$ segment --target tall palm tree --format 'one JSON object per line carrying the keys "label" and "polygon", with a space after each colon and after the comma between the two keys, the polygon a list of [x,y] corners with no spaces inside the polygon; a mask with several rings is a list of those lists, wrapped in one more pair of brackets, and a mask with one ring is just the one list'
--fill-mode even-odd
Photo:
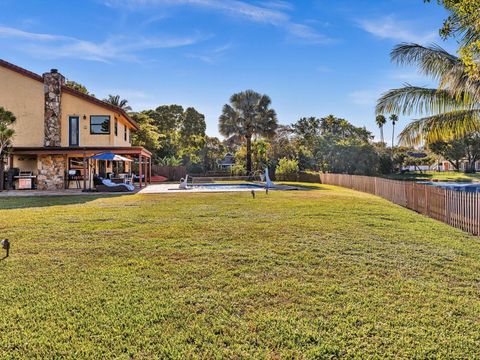
{"label": "tall palm tree", "polygon": [[230,100],[230,104],[225,104],[223,108],[222,114],[219,118],[219,132],[223,135],[227,137],[235,135],[246,141],[246,162],[247,172],[251,174],[252,168],[252,136],[262,136],[266,137],[273,136],[278,125],[276,111],[270,108],[271,100],[267,95],[262,95],[252,90],[248,90],[243,92],[237,93],[231,96]]}
{"label": "tall palm tree", "polygon": [[12,112],[6,110],[2,107],[0,107],[0,191],[4,190],[4,160],[6,156],[11,145],[12,139],[14,135],[14,130],[10,127],[16,120],[16,119]]}
{"label": "tall palm tree", "polygon": [[108,98],[103,100],[104,101],[120,108],[124,110],[125,111],[131,111],[132,109],[128,104],[128,100],[124,99],[121,99],[120,95],[108,95]]}
{"label": "tall palm tree", "polygon": [[392,154],[393,152],[394,147],[395,131],[395,125],[398,120],[398,116],[395,114],[391,114],[389,118],[392,123]]}
{"label": "tall palm tree", "polygon": [[383,128],[387,121],[384,115],[380,114],[376,116],[376,123],[380,130],[381,142],[384,143],[384,135]]}
{"label": "tall palm tree", "polygon": [[439,82],[438,88],[429,88],[413,86],[408,84],[401,88],[389,90],[377,101],[376,114],[391,113],[399,113],[407,115],[417,114],[424,117],[412,121],[400,134],[400,142],[410,145],[416,145],[422,142],[430,142],[464,136],[469,133],[480,130],[480,82],[470,77],[464,64],[458,57],[450,54],[438,46],[434,45],[425,47],[417,44],[400,44],[394,48],[391,54],[392,60],[400,64],[417,65],[422,73]]}

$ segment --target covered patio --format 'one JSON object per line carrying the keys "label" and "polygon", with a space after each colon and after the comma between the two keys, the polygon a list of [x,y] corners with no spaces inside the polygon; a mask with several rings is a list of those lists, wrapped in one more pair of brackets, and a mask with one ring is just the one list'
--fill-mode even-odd
{"label": "covered patio", "polygon": [[[56,190],[73,188],[86,190],[92,188],[94,176],[100,176],[121,181],[123,175],[131,174],[140,189],[151,183],[151,174],[152,168],[151,153],[142,147],[90,147],[86,148],[74,147],[62,148],[14,148],[9,160],[8,166],[12,173],[13,188],[19,189],[16,173],[31,173],[32,179],[32,189],[47,190]],[[130,161],[107,161],[92,159],[90,158],[103,153],[110,153],[118,155]]]}

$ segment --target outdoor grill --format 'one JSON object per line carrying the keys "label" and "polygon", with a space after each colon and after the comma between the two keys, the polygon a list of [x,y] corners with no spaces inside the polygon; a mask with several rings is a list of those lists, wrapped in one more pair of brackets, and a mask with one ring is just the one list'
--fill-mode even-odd
{"label": "outdoor grill", "polygon": [[15,178],[14,179],[18,180],[18,189],[21,190],[28,189],[32,189],[33,187],[33,181],[36,177],[37,176],[33,175],[31,171],[20,171],[18,175],[13,177]]}

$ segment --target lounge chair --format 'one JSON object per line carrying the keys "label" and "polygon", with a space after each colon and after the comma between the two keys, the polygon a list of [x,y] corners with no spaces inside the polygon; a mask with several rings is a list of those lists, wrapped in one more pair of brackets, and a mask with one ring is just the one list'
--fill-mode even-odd
{"label": "lounge chair", "polygon": [[105,179],[98,177],[95,182],[97,191],[102,192],[131,192],[135,189],[133,185],[124,183],[118,183],[120,184],[115,183],[108,179]]}

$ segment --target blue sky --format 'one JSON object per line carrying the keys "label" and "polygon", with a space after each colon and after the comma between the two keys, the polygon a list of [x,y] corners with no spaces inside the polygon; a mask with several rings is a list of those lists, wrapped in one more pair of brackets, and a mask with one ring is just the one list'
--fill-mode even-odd
{"label": "blue sky", "polygon": [[[119,94],[128,100],[136,111],[173,103],[194,107],[207,116],[207,134],[218,135],[217,120],[223,106],[234,92],[251,89],[267,94],[271,97],[281,123],[290,124],[304,116],[324,116],[331,114],[345,118],[358,126],[365,126],[378,135],[374,120],[374,102],[382,92],[407,82],[418,85],[431,85],[428,79],[422,78],[414,68],[402,68],[390,63],[389,52],[398,42],[437,43],[454,52],[455,45],[438,39],[438,30],[447,14],[436,4],[424,4],[422,0],[320,0],[302,1],[256,0],[72,0],[68,1],[16,0],[0,0],[0,38],[1,58],[38,73],[57,68],[69,79],[82,83],[100,99],[112,94]],[[399,129],[410,119],[401,118]]]}

